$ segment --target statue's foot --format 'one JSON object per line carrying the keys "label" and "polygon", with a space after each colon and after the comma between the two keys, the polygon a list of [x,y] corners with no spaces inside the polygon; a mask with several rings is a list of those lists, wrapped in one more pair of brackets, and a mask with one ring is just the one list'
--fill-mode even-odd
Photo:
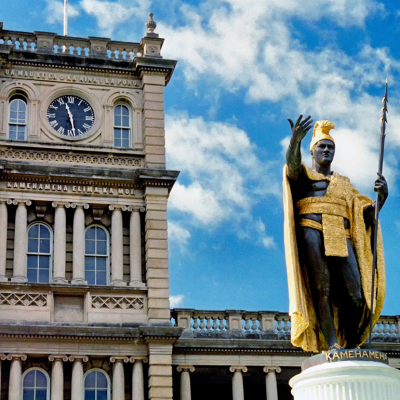
{"label": "statue's foot", "polygon": [[342,347],[337,343],[335,343],[335,344],[330,347],[329,346],[329,351],[340,350],[341,350],[344,348]]}

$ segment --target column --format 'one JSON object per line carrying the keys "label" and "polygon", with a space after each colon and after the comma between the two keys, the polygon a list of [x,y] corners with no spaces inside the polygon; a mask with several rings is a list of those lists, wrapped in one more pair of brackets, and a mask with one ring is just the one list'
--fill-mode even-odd
{"label": "column", "polygon": [[172,381],[172,342],[163,341],[154,339],[155,340],[148,339],[149,363],[148,390],[149,396],[149,400],[173,400]]}
{"label": "column", "polygon": [[76,204],[72,203],[71,206],[72,208],[76,208],[74,213],[73,226],[73,278],[71,282],[73,284],[87,284],[85,277],[85,265],[84,267],[85,259],[85,215],[84,210],[89,208],[89,204]]}
{"label": "column", "polygon": [[123,362],[128,362],[130,358],[122,356],[110,356],[110,362],[113,363],[112,386],[112,400],[125,400],[125,388],[124,369]]}
{"label": "column", "polygon": [[144,385],[143,366],[143,362],[148,362],[148,359],[145,357],[130,357],[130,361],[134,363],[133,365],[132,380],[132,399],[137,400],[144,400]]}
{"label": "column", "polygon": [[111,227],[111,266],[112,276],[111,285],[116,286],[124,286],[127,284],[123,280],[123,226],[122,213],[121,206],[111,205],[110,204],[109,209],[112,210]]}
{"label": "column", "polygon": [[1,198],[0,203],[0,282],[7,282],[8,280],[6,277],[6,263],[7,241],[8,215],[7,202]]}
{"label": "column", "polygon": [[71,207],[69,203],[63,203],[53,202],[52,205],[55,209],[54,224],[54,268],[53,283],[66,283],[68,282],[65,277],[66,267],[66,214],[65,207],[67,208]]}
{"label": "column", "polygon": [[235,400],[244,400],[244,392],[243,379],[242,372],[247,372],[247,367],[243,366],[232,366],[228,369],[233,373],[232,382],[232,399]]}
{"label": "column", "polygon": [[27,249],[27,210],[26,206],[31,206],[31,200],[14,200],[12,204],[17,205],[15,220],[14,245],[14,261],[13,276],[11,280],[14,282],[27,282],[27,255],[26,257]]}
{"label": "column", "polygon": [[72,370],[71,383],[71,399],[76,400],[84,400],[84,390],[83,367],[83,362],[88,362],[88,357],[80,355],[69,355],[69,361],[73,362]]}
{"label": "column", "polygon": [[63,362],[69,361],[67,355],[51,355],[48,358],[52,363],[51,390],[51,400],[63,400],[64,396],[64,381],[63,366]]}
{"label": "column", "polygon": [[278,393],[277,386],[276,373],[280,373],[282,368],[278,367],[264,367],[263,370],[265,374],[266,372],[266,396],[267,400],[278,400]]}
{"label": "column", "polygon": [[21,400],[22,396],[22,362],[27,360],[27,356],[24,354],[7,354],[7,360],[11,361],[10,369],[9,382],[9,391],[8,400]]}
{"label": "column", "polygon": [[146,209],[145,218],[145,252],[146,274],[146,284],[148,288],[148,316],[150,325],[166,325],[170,323],[169,292],[168,250],[168,234],[167,211],[168,189],[161,187],[145,187],[145,194]]}
{"label": "column", "polygon": [[132,287],[146,287],[142,279],[142,251],[141,234],[140,211],[144,211],[144,209],[135,208],[131,208],[130,225],[130,281],[129,285]]}
{"label": "column", "polygon": [[191,400],[191,389],[190,376],[190,372],[193,373],[195,369],[194,366],[188,366],[184,365],[186,366],[178,366],[177,369],[178,372],[181,372],[180,389],[180,400]]}

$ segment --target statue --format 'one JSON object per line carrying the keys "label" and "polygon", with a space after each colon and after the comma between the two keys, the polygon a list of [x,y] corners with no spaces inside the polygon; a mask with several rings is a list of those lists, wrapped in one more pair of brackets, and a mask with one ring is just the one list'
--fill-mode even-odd
{"label": "statue", "polygon": [[[283,182],[285,221],[285,251],[289,289],[292,345],[316,352],[330,349],[355,348],[365,342],[369,335],[369,323],[371,315],[372,269],[373,262],[372,249],[374,226],[375,203],[366,196],[360,194],[352,185],[349,179],[331,170],[331,165],[335,152],[335,142],[329,131],[334,128],[334,124],[328,121],[318,121],[315,125],[310,147],[312,156],[312,170],[302,163],[300,150],[302,141],[312,126],[311,116],[304,119],[301,115],[295,124],[289,119],[292,130],[292,137],[287,151]],[[385,290],[385,277],[383,248],[380,230],[378,230],[377,248],[376,293],[373,308],[373,325],[380,316],[383,305]],[[383,205],[389,193],[385,178],[380,173],[374,187],[379,197],[379,208]]]}

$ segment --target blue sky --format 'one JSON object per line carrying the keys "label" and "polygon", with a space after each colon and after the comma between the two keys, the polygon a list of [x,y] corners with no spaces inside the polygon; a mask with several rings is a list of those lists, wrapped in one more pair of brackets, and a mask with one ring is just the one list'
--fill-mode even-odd
{"label": "blue sky", "polygon": [[[201,309],[288,310],[288,298],[284,255],[281,177],[290,131],[287,118],[295,119],[300,114],[311,114],[314,120],[328,119],[335,123],[336,154],[333,169],[349,177],[361,192],[372,196],[378,161],[380,111],[385,79],[389,77],[389,109],[384,173],[389,182],[390,196],[381,214],[387,269],[387,294],[383,313],[389,315],[400,314],[400,303],[397,299],[400,279],[397,251],[400,240],[399,182],[400,120],[400,44],[400,6],[397,1],[349,0],[206,0],[202,1],[164,0],[122,0],[114,1],[92,0],[70,0],[69,36],[101,36],[124,41],[141,41],[150,10],[158,26],[156,30],[165,41],[162,53],[165,58],[178,59],[178,66],[165,92],[167,154],[168,168],[180,170],[181,174],[171,194],[169,210],[171,294],[173,306]],[[0,0],[1,10],[0,19],[8,30],[62,32],[63,0]],[[309,163],[309,136],[304,142],[303,159]]]}

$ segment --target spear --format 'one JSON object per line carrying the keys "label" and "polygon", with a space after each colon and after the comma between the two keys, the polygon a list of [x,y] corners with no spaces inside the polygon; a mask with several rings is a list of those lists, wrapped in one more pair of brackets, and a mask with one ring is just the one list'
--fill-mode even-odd
{"label": "spear", "polygon": [[[375,293],[375,278],[377,262],[377,243],[378,227],[379,211],[380,207],[379,202],[379,197],[378,192],[376,196],[375,209],[375,225],[373,245],[373,258],[372,279],[371,302],[370,329],[369,342],[369,346],[371,349],[372,343],[373,317],[373,312]],[[380,138],[380,146],[379,161],[378,170],[379,174],[382,174],[383,166],[384,151],[384,147],[386,132],[385,133],[387,120],[386,118],[387,110],[387,104],[388,100],[387,95],[388,80],[386,78],[386,83],[385,94],[383,99],[382,116],[380,120],[381,125]]]}

